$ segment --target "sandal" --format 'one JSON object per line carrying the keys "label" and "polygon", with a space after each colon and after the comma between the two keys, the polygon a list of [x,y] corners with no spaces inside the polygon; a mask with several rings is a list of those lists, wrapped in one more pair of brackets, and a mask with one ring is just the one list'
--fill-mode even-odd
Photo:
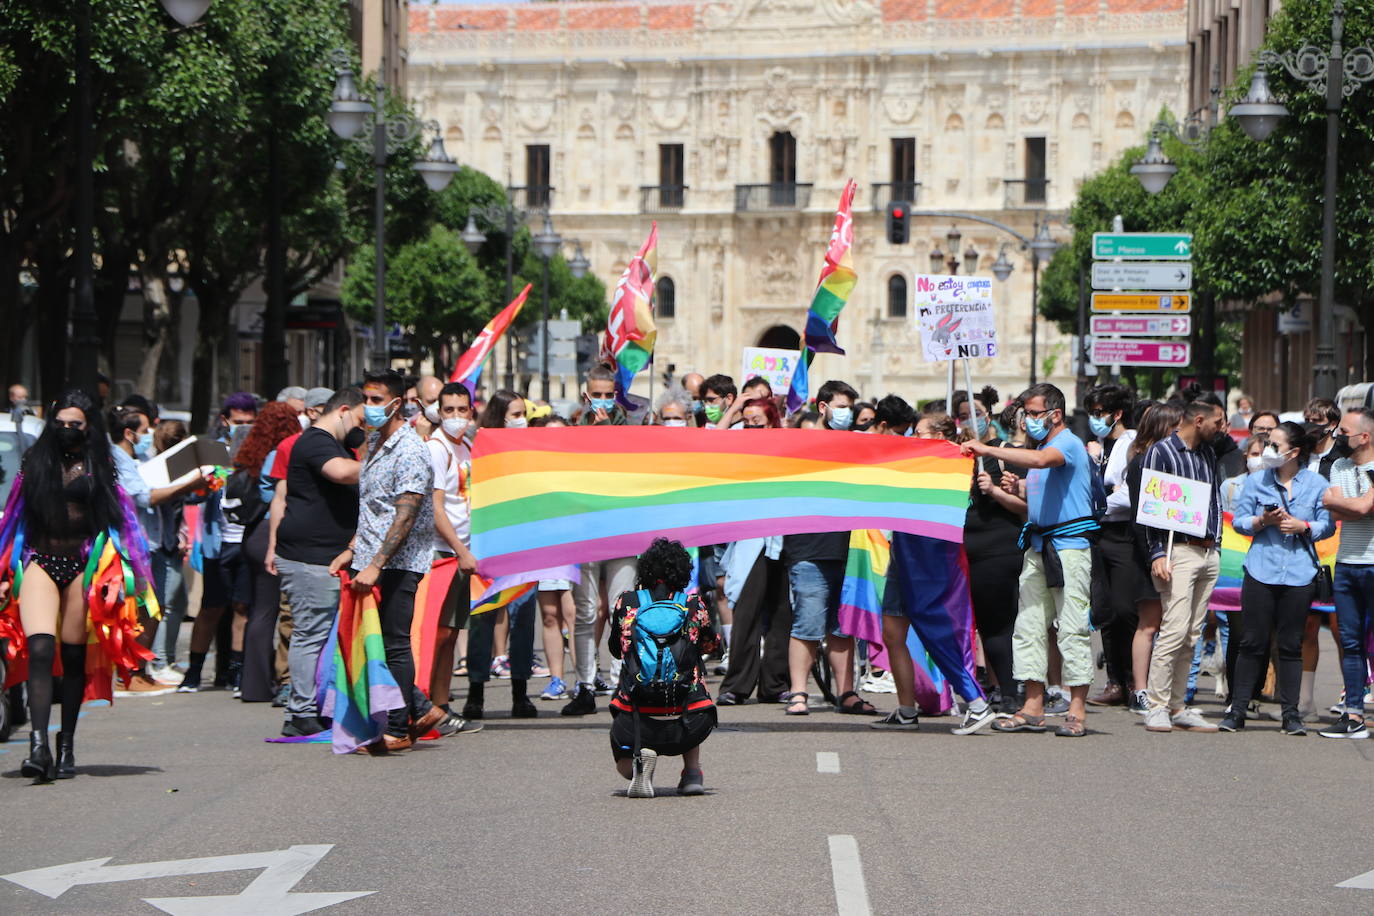
{"label": "sandal", "polygon": [[1054,734],[1057,736],[1072,737],[1081,737],[1086,734],[1086,730],[1083,721],[1077,717],[1069,714],[1065,719],[1064,723],[1056,729]]}
{"label": "sandal", "polygon": [[1044,715],[1036,716],[1019,711],[1006,718],[1000,719],[992,724],[993,730],[1001,732],[1047,732]]}
{"label": "sandal", "polygon": [[[785,715],[809,715],[809,694],[802,692],[789,692],[781,695],[780,699],[782,699],[787,705],[784,711]],[[800,709],[794,709],[794,704],[800,701],[802,705]]]}
{"label": "sandal", "polygon": [[453,674],[460,677],[467,676],[468,672],[466,657],[461,657],[457,662]]}
{"label": "sandal", "polygon": [[[841,695],[837,700],[834,708],[836,713],[855,715],[874,716],[879,715],[879,711],[872,704],[860,697],[858,693],[851,690]],[[852,697],[856,699],[854,703],[846,705],[845,700]]]}

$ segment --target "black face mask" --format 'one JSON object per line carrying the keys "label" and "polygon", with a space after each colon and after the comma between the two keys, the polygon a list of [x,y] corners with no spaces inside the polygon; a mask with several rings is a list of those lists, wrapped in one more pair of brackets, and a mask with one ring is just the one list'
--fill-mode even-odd
{"label": "black face mask", "polygon": [[64,427],[59,430],[58,437],[59,441],[65,452],[71,452],[78,451],[85,443],[87,437],[85,430],[69,427]]}
{"label": "black face mask", "polygon": [[1341,433],[1336,433],[1332,438],[1335,448],[1342,450],[1349,450],[1350,448],[1348,435]]}
{"label": "black face mask", "polygon": [[356,450],[362,446],[366,439],[366,431],[361,427],[355,426],[347,432],[342,442],[345,447]]}

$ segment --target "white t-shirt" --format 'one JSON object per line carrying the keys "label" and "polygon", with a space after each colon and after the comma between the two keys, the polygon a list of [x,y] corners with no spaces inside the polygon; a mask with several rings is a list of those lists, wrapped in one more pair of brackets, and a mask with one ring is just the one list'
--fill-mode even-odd
{"label": "white t-shirt", "polygon": [[[466,444],[455,444],[442,433],[437,433],[426,442],[434,475],[434,488],[445,491],[444,509],[447,517],[461,541],[467,546],[470,538],[470,512],[468,488],[471,468],[470,453]],[[436,530],[434,538],[434,549],[447,552],[452,548]]]}
{"label": "white t-shirt", "polygon": [[[1358,520],[1341,522],[1340,537],[1336,559],[1338,563],[1357,565],[1374,565],[1374,518],[1367,517]],[[1370,488],[1367,472],[1374,468],[1374,463],[1357,466],[1349,457],[1336,460],[1331,469],[1330,482],[1332,486],[1339,487],[1343,497],[1352,498],[1364,495]]]}

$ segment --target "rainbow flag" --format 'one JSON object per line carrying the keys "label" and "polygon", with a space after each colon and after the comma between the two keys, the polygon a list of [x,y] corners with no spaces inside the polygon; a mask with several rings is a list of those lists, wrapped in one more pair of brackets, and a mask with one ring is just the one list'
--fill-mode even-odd
{"label": "rainbow flag", "polygon": [[628,264],[617,285],[609,312],[607,329],[601,346],[600,359],[616,363],[617,369],[616,392],[619,403],[628,410],[634,406],[628,399],[628,392],[634,376],[651,362],[657,333],[653,315],[652,302],[655,286],[658,232],[655,220],[648,237],[636,256]]}
{"label": "rainbow flag", "polygon": [[774,430],[757,434],[709,435],[690,429],[627,426],[520,430],[482,429],[475,439],[471,496],[472,546],[487,575],[507,575],[536,566],[577,563],[637,555],[658,535],[678,540],[688,547],[770,535],[873,528],[890,529],[961,543],[972,463],[951,442],[809,430]]}
{"label": "rainbow flag", "polygon": [[458,573],[458,563],[455,557],[434,560],[430,572],[423,576],[417,586],[410,635],[415,674],[415,683],[428,697],[437,643],[437,631],[444,603],[454,578]]}
{"label": "rainbow flag", "polygon": [[471,345],[458,361],[450,377],[449,382],[462,382],[474,398],[482,370],[497,342],[517,317],[526,300],[532,284],[527,284],[515,299],[490,320]]}
{"label": "rainbow flag", "polygon": [[809,308],[796,367],[792,378],[787,400],[788,411],[796,411],[805,405],[809,397],[809,366],[817,351],[844,355],[836,340],[839,315],[857,282],[852,256],[854,235],[852,204],[857,185],[851,178],[845,186],[835,218],[818,283]]}
{"label": "rainbow flag", "polygon": [[967,560],[962,543],[917,536],[899,531],[892,538],[892,564],[888,578],[900,586],[903,609],[924,649],[924,654],[913,653],[914,660],[929,655],[927,663],[942,674],[953,691],[968,701],[984,696],[977,679],[974,651],[974,617],[971,601]]}
{"label": "rainbow flag", "polygon": [[483,579],[479,576],[473,576],[471,585],[472,597],[471,615],[477,615],[506,607],[537,588],[538,580],[515,582],[511,580],[525,578],[522,574],[490,580]]}
{"label": "rainbow flag", "polygon": [[[852,532],[839,608],[840,627],[846,633],[869,643],[869,660],[876,667],[891,671],[891,663],[884,643],[882,629],[882,606],[886,588],[893,587],[888,580],[891,544],[881,531],[866,529]],[[913,627],[907,629],[906,643],[913,665],[916,702],[925,714],[942,715],[953,707],[952,691]]]}
{"label": "rainbow flag", "polygon": [[380,740],[386,728],[388,712],[405,707],[401,689],[387,667],[375,591],[364,595],[356,595],[349,586],[349,576],[342,576],[339,610],[330,639],[334,646],[332,675],[327,682],[321,716],[332,719],[332,749],[337,754],[350,753],[360,747]]}
{"label": "rainbow flag", "polygon": [[[1221,611],[1240,610],[1240,590],[1243,582],[1245,557],[1253,539],[1236,531],[1233,526],[1233,513],[1225,512],[1223,517],[1219,575],[1208,606],[1214,610]],[[1319,563],[1334,571],[1334,564],[1339,545],[1341,524],[1337,520],[1335,534],[1314,543]],[[1314,602],[1314,609],[1329,610],[1333,608],[1331,604],[1318,604]]]}

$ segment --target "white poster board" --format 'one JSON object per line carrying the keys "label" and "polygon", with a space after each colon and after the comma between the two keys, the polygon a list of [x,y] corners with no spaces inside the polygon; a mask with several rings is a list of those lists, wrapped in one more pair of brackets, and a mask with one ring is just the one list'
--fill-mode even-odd
{"label": "white poster board", "polygon": [[1209,483],[1166,473],[1148,468],[1143,470],[1136,523],[1196,537],[1206,537],[1212,489]]}
{"label": "white poster board", "polygon": [[738,380],[741,388],[748,380],[756,376],[766,379],[771,386],[774,396],[788,393],[799,354],[798,350],[750,347],[743,350],[742,372]]}
{"label": "white poster board", "polygon": [[995,315],[992,299],[992,281],[986,278],[943,275],[916,275],[915,280],[915,312],[924,358],[928,361],[949,361],[959,359],[992,357],[997,355]]}

